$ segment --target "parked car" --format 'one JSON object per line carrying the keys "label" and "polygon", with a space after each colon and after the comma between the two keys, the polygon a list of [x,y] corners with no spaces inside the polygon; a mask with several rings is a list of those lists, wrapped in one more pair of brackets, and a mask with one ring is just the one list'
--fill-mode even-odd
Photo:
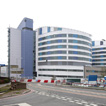
{"label": "parked car", "polygon": [[75,82],[72,81],[68,81],[67,80],[66,85],[73,85],[71,84]]}
{"label": "parked car", "polygon": [[98,87],[104,88],[106,85],[104,84],[102,84]]}

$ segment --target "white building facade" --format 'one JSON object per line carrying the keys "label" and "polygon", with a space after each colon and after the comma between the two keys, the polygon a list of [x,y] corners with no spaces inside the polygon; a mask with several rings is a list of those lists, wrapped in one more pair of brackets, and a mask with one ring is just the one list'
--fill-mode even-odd
{"label": "white building facade", "polygon": [[54,77],[57,79],[80,79],[84,77],[84,66],[90,66],[92,63],[92,55],[91,51],[92,47],[91,35],[87,33],[71,29],[56,27],[40,27],[42,28],[38,28],[35,32],[36,36],[36,44],[35,42],[36,48],[36,63],[37,79],[48,79],[48,80]]}
{"label": "white building facade", "polygon": [[93,41],[92,44],[92,65],[95,66],[106,66],[106,41]]}

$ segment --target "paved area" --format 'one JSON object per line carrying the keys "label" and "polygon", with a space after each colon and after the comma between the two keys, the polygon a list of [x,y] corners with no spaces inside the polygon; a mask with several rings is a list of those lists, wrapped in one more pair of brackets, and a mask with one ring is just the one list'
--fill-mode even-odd
{"label": "paved area", "polygon": [[6,85],[10,85],[12,83],[7,83],[5,84],[0,84],[0,88],[6,86]]}
{"label": "paved area", "polygon": [[91,90],[83,89],[78,89],[78,88],[76,89],[72,88],[60,87],[45,85],[33,83],[29,83],[28,86],[28,88],[32,89],[32,92],[24,95],[18,96],[13,98],[9,98],[0,100],[0,106],[106,106],[106,91]]}

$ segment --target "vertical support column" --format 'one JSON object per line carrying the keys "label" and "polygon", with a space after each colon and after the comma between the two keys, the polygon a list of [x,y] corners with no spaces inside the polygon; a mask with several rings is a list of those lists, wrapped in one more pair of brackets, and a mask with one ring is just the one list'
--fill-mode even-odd
{"label": "vertical support column", "polygon": [[8,28],[8,76],[10,79],[10,28]]}

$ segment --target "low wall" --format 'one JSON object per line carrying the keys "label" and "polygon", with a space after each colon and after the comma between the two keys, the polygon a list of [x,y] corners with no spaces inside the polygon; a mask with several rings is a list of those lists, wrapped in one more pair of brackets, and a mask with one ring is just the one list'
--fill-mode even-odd
{"label": "low wall", "polygon": [[11,88],[14,89],[26,89],[26,83],[15,82],[11,82]]}

